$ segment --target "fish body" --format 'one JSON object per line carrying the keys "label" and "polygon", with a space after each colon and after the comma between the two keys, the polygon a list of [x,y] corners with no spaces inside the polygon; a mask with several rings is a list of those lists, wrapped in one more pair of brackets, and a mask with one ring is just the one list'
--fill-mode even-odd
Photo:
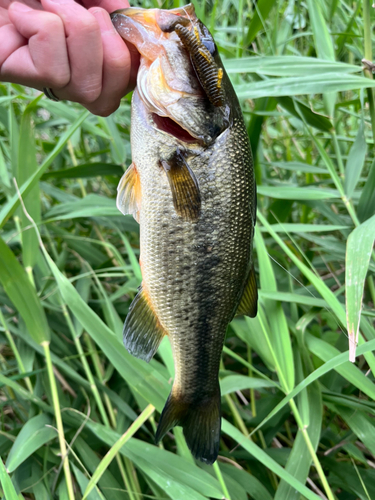
{"label": "fish body", "polygon": [[[187,443],[195,457],[211,464],[217,459],[220,436],[220,392],[218,378],[220,359],[227,327],[237,311],[254,316],[257,302],[256,284],[251,259],[251,252],[256,210],[256,193],[250,146],[239,103],[222,65],[211,35],[195,16],[193,6],[168,11],[158,10],[128,9],[112,14],[112,21],[122,37],[136,46],[142,57],[136,88],[133,94],[131,128],[132,164],[120,182],[117,203],[122,213],[132,213],[140,223],[142,285],[130,308],[124,327],[124,343],[129,352],[147,361],[153,356],[164,335],[169,336],[175,364],[175,377],[172,390],[161,416],[156,437],[157,442],[175,425],[182,425]],[[185,36],[193,35],[200,46],[208,49],[212,57],[208,81],[202,81],[207,73],[204,67],[198,71],[191,50],[176,32],[180,27],[185,28]]]}

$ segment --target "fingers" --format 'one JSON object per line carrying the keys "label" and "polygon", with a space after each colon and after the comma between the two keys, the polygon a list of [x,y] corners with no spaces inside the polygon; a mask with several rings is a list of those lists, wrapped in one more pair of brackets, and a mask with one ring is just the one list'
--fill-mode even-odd
{"label": "fingers", "polygon": [[103,116],[107,116],[116,110],[119,106],[121,98],[125,95],[129,82],[131,59],[127,48],[113,26],[108,13],[104,10],[99,8],[94,8],[89,10],[95,18],[100,28],[103,51],[103,62],[102,85],[101,93],[98,99],[90,105],[86,106],[91,112]]}
{"label": "fingers", "polygon": [[[22,3],[36,10],[43,10],[43,8],[38,0],[22,0]],[[8,9],[11,4],[15,0],[0,0],[0,8]]]}
{"label": "fingers", "polygon": [[126,0],[82,0],[83,5],[88,9],[92,7],[99,7],[105,10],[109,13],[110,13],[116,10],[129,7],[129,2]]}
{"label": "fingers", "polygon": [[34,10],[22,3],[14,2],[9,6],[8,13],[12,25],[0,27],[0,41],[3,54],[3,46],[7,44],[7,51],[4,51],[4,56],[0,63],[0,73],[1,79],[37,88],[48,86],[55,88],[62,88],[69,82],[70,76],[68,55],[66,49],[64,28],[60,18],[48,12]]}
{"label": "fingers", "polygon": [[40,90],[44,87],[51,87],[58,98],[79,102],[96,114],[107,116],[118,108],[122,96],[134,87],[139,63],[139,54],[132,45],[127,46],[112,25],[108,12],[129,6],[127,0],[81,0],[87,6],[99,4],[105,8],[96,7],[87,9],[73,0],[25,0],[9,4],[9,0],[0,0],[0,80],[23,84]]}
{"label": "fingers", "polygon": [[66,44],[70,65],[70,81],[67,86],[56,94],[59,98],[71,100],[85,104],[89,104],[95,101],[101,93],[102,83],[103,49],[100,30],[99,26],[94,16],[83,7],[72,0],[42,0],[42,4],[44,8],[60,17],[65,28]]}
{"label": "fingers", "polygon": [[6,24],[9,24],[10,22],[7,9],[1,8],[0,6],[0,27]]}

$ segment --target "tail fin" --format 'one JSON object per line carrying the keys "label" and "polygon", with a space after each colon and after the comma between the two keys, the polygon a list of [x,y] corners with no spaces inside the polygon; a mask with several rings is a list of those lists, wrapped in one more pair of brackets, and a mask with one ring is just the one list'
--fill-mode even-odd
{"label": "tail fin", "polygon": [[193,456],[201,461],[211,465],[216,461],[219,450],[221,424],[220,405],[220,390],[210,398],[206,397],[199,401],[189,402],[181,395],[175,395],[172,389],[161,415],[155,438],[156,445],[170,429],[177,425],[181,425],[188,446]]}

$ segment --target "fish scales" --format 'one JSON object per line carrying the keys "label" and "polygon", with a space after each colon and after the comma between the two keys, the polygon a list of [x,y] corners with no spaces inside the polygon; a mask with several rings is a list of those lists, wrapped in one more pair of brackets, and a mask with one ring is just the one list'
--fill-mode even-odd
{"label": "fish scales", "polygon": [[[197,222],[184,221],[176,215],[171,196],[169,184],[158,163],[156,151],[165,149],[166,138],[150,127],[146,129],[144,120],[138,116],[138,94],[133,101],[132,141],[142,140],[144,146],[133,153],[133,160],[138,168],[142,186],[142,209],[140,215],[140,232],[142,275],[155,311],[170,338],[176,365],[176,379],[179,389],[194,397],[195,393],[203,394],[217,389],[217,374],[225,332],[239,302],[250,257],[250,242],[252,232],[254,183],[249,160],[248,138],[245,134],[242,119],[238,118],[238,134],[223,134],[213,151],[209,147],[205,153],[191,159],[189,163],[198,181],[202,198],[201,216]],[[234,158],[233,163],[227,163],[232,154]]]}
{"label": "fish scales", "polygon": [[[251,272],[251,251],[256,209],[255,183],[250,146],[240,107],[228,79],[225,74],[226,96],[232,106],[218,110],[205,98],[209,133],[191,137],[188,142],[158,127],[159,119],[153,111],[155,107],[147,103],[145,81],[139,81],[132,100],[131,142],[132,146],[132,164],[127,179],[135,177],[139,187],[139,197],[122,195],[126,190],[120,183],[119,196],[125,196],[125,200],[118,203],[123,212],[134,214],[140,224],[142,287],[130,310],[124,329],[124,341],[129,352],[149,361],[165,333],[169,336],[175,365],[175,377],[172,390],[162,414],[157,435],[158,440],[174,425],[182,425],[187,442],[194,456],[210,464],[217,458],[220,433],[220,395],[218,375],[222,349],[227,327],[237,311]],[[185,193],[188,205],[199,189],[199,212],[179,209],[172,194],[171,175],[176,169],[185,173],[189,181],[176,182],[175,190],[176,198]],[[174,67],[186,55],[179,44],[178,49],[170,58]],[[219,124],[222,113],[222,128],[212,140],[212,114]],[[171,118],[181,126],[191,122],[177,121],[173,113]],[[195,77],[190,75],[194,92],[197,88]],[[145,78],[145,66],[150,64],[147,59],[140,71]],[[187,60],[185,70],[192,72],[191,63]],[[196,105],[202,106],[202,95]],[[125,16],[133,9],[125,9]]]}

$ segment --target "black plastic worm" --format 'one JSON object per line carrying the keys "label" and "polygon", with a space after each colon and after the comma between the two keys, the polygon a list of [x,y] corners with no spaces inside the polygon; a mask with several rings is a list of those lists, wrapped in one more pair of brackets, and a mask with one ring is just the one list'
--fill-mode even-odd
{"label": "black plastic worm", "polygon": [[177,23],[174,28],[182,43],[189,53],[191,58],[191,60],[200,82],[210,102],[216,107],[222,106],[224,102],[224,93],[221,86],[223,74],[223,69],[218,67],[211,53],[200,40],[199,36],[197,31],[192,32],[187,28]]}

